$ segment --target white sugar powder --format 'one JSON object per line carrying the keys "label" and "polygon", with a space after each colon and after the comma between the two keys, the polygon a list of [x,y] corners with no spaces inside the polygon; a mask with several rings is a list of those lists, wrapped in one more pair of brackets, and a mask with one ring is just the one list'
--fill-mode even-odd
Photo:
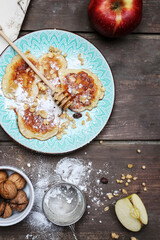
{"label": "white sugar powder", "polygon": [[91,169],[92,164],[91,161],[88,165],[84,165],[83,160],[71,158],[64,158],[60,161],[59,161],[56,167],[55,172],[61,176],[63,180],[69,183],[77,185],[81,190],[86,191],[87,191],[87,186],[89,183],[89,179],[92,168]]}

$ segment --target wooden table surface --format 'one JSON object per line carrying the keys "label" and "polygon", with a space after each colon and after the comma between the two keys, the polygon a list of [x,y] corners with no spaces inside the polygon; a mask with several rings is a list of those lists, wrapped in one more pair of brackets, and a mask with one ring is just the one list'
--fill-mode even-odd
{"label": "wooden table surface", "polygon": [[[133,236],[140,240],[156,240],[160,239],[160,206],[159,202],[160,192],[160,93],[160,17],[159,12],[160,4],[160,0],[144,0],[143,17],[142,21],[138,28],[131,34],[121,39],[107,39],[94,32],[90,25],[87,15],[87,7],[90,0],[32,0],[28,9],[20,34],[20,36],[38,29],[53,28],[68,30],[78,34],[91,42],[100,50],[107,60],[113,73],[116,89],[116,96],[114,108],[112,114],[108,123],[96,139],[86,146],[81,149],[65,155],[47,155],[34,152],[26,149],[15,142],[0,128],[0,165],[11,165],[23,169],[32,180],[35,188],[39,169],[43,169],[43,177],[46,175],[52,176],[55,168],[58,161],[64,157],[82,158],[87,166],[88,162],[92,162],[93,168],[90,178],[92,192],[97,191],[101,189],[103,195],[98,197],[102,204],[98,207],[89,194],[89,192],[85,192],[87,203],[90,207],[86,212],[82,219],[76,224],[77,235],[79,240],[106,240],[111,239],[110,232],[114,232],[120,235],[119,239],[128,240]],[[149,217],[149,224],[137,233],[133,233],[125,229],[118,221],[114,212],[114,205],[116,200],[125,195],[122,194],[109,200],[105,194],[121,188],[126,188],[129,194],[134,193],[138,193],[146,205]],[[0,228],[0,240],[20,240],[25,239],[52,240],[66,240],[73,239],[69,229],[54,226],[47,228],[37,224],[32,224],[28,217],[16,226]],[[117,184],[115,179],[120,178],[122,173],[126,174],[129,173],[134,176],[138,176],[138,180],[133,182],[127,187],[122,184]],[[109,183],[106,185],[101,184],[97,185],[95,184],[102,176],[107,176]],[[146,181],[147,191],[145,192],[141,184]],[[111,207],[108,212],[103,211],[105,206]],[[129,163],[135,166],[131,169],[126,168]],[[145,170],[141,169],[142,165],[146,166]],[[141,149],[141,153],[137,153],[137,149]],[[35,202],[33,211],[37,208]],[[44,190],[39,194],[43,196]],[[100,140],[104,141],[100,145]]]}

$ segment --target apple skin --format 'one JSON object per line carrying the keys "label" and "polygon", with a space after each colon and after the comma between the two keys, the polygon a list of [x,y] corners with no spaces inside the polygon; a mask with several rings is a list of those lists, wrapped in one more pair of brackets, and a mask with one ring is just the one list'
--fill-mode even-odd
{"label": "apple skin", "polygon": [[142,4],[143,6],[142,0],[91,0],[89,5],[88,8],[88,13],[89,19],[94,28],[101,34],[107,37],[108,37],[112,38],[119,37],[126,35],[130,33],[140,24],[142,17]]}

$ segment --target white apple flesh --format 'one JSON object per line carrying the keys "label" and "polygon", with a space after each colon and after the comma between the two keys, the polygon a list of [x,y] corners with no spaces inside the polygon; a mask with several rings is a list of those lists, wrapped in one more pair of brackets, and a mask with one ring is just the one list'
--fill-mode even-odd
{"label": "white apple flesh", "polygon": [[146,225],[148,222],[148,217],[146,209],[142,201],[137,194],[133,194],[125,198],[118,200],[115,206],[115,210],[117,217],[123,226],[129,230],[134,232],[138,232],[142,227],[144,223]]}

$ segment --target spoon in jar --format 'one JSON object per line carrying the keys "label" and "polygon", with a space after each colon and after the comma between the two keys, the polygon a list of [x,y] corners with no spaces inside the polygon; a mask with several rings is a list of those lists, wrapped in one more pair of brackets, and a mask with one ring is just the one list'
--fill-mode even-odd
{"label": "spoon in jar", "polygon": [[75,232],[74,225],[83,215],[85,211],[86,207],[86,202],[85,197],[81,190],[74,185],[67,183],[63,182],[53,185],[45,194],[42,203],[42,207],[45,215],[49,221],[50,221],[56,225],[61,226],[68,226],[71,230],[73,234],[75,240],[79,240],[78,239]]}

